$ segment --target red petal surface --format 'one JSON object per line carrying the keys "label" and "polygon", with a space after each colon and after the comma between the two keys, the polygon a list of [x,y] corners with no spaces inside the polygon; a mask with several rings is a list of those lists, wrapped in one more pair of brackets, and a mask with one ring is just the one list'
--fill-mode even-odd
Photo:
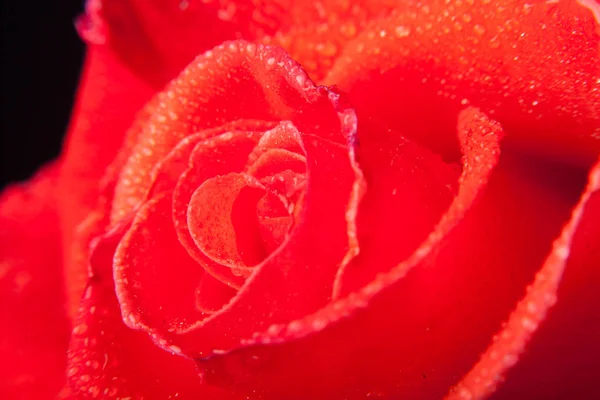
{"label": "red petal surface", "polygon": [[118,230],[100,239],[94,248],[91,262],[94,273],[84,294],[69,348],[67,375],[76,398],[81,399],[110,399],[139,398],[160,400],[169,398],[186,399],[233,399],[236,398],[218,389],[201,385],[200,380],[192,361],[174,354],[178,350],[174,348],[169,353],[156,346],[146,334],[132,330],[124,325],[114,291],[114,284],[112,279],[111,260],[121,234]]}
{"label": "red petal surface", "polygon": [[54,202],[57,168],[53,166],[43,170],[27,184],[10,186],[0,196],[0,388],[0,399],[29,399],[34,400],[52,398],[64,384],[64,372],[69,334],[69,325],[65,311],[58,224]]}
{"label": "red petal surface", "polygon": [[[389,17],[376,21],[347,46],[325,80],[326,84],[335,84],[347,92],[360,120],[372,120],[400,130],[446,156],[457,155],[458,145],[450,132],[458,111],[465,104],[471,104],[487,112],[502,124],[507,134],[507,139],[538,153],[542,152],[554,154],[581,165],[591,162],[600,151],[600,64],[600,30],[592,12],[575,1],[545,2],[526,2],[518,0],[486,1],[475,6],[469,1],[439,1],[423,3],[402,1]],[[433,109],[437,118],[428,117]]]}
{"label": "red petal surface", "polygon": [[239,288],[245,280],[241,273],[233,274],[231,268],[223,265],[208,257],[197,245],[193,237],[193,232],[189,223],[188,208],[193,195],[197,188],[209,178],[233,172],[241,172],[252,149],[258,141],[260,135],[256,132],[244,132],[234,131],[202,142],[197,145],[191,155],[187,169],[181,176],[173,194],[173,221],[179,240],[191,257],[211,275],[222,282],[234,288]]}
{"label": "red petal surface", "polygon": [[[131,228],[124,237],[114,257],[113,271],[117,286],[116,291],[122,308],[139,310],[141,316],[131,313],[124,314],[128,324],[137,325],[140,318],[147,323],[171,329],[188,326],[203,317],[203,313],[196,309],[196,289],[205,273],[204,269],[191,258],[180,244],[173,226],[171,211],[172,198],[170,194],[162,194],[147,202],[138,212]],[[122,292],[125,286],[126,292]]]}
{"label": "red petal surface", "polygon": [[199,249],[207,256],[220,264],[231,266],[235,274],[238,267],[253,266],[257,264],[265,258],[266,254],[259,237],[257,216],[255,211],[257,203],[266,193],[264,186],[251,176],[244,174],[233,173],[228,175],[218,176],[207,180],[197,188],[190,200],[187,217],[191,235]]}
{"label": "red petal surface", "polygon": [[160,0],[148,2],[143,0],[113,1],[90,0],[87,6],[87,13],[79,22],[79,31],[88,42],[107,44],[118,57],[140,76],[158,89],[180,72],[197,54],[226,40],[237,39],[255,40],[282,46],[304,65],[313,78],[320,79],[332,64],[339,50],[372,20],[388,14],[398,3],[394,0],[375,0],[354,2],[334,0],[327,0],[316,3],[286,0],[264,1],[231,0],[179,1]]}
{"label": "red petal surface", "polygon": [[174,77],[199,53],[228,39],[236,39],[235,27],[232,23],[221,20],[217,17],[217,9],[201,2],[191,1],[150,1],[140,0],[118,1],[88,0],[85,13],[78,22],[78,29],[82,37],[91,45],[106,45],[125,65],[157,90]]}
{"label": "red petal surface", "polygon": [[148,188],[152,168],[184,137],[206,130],[206,134],[214,134],[208,129],[243,119],[266,121],[291,120],[300,131],[307,133],[317,129],[322,132],[330,132],[332,140],[341,142],[345,140],[339,133],[339,121],[329,99],[312,86],[303,70],[280,49],[239,41],[226,43],[200,56],[192,63],[154,99],[148,110],[149,116],[138,120],[132,131],[139,132],[138,140],[121,174],[116,191],[112,214],[113,220],[119,220],[144,198]]}
{"label": "red petal surface", "polygon": [[362,129],[359,123],[359,144],[357,150],[357,159],[366,179],[366,192],[358,208],[357,225],[357,238],[361,252],[347,265],[340,269],[336,280],[335,297],[344,297],[350,293],[361,288],[373,280],[377,274],[388,271],[410,255],[427,237],[448,207],[454,196],[458,177],[458,169],[442,161],[438,156],[407,140],[397,133],[391,132]]}
{"label": "red petal surface", "polygon": [[204,274],[196,292],[196,307],[200,310],[207,313],[212,313],[218,310],[227,304],[236,293],[236,290],[224,284],[220,281],[214,278],[209,274]]}
{"label": "red petal surface", "polygon": [[108,166],[113,160],[125,140],[125,132],[131,124],[135,115],[150,98],[153,92],[150,88],[117,60],[107,49],[100,47],[91,47],[87,56],[76,104],[62,157],[58,198],[60,209],[61,229],[67,281],[69,308],[71,315],[75,315],[79,301],[87,279],[87,254],[90,235],[85,232],[91,225],[83,222],[96,207],[101,191],[100,183]]}
{"label": "red petal surface", "polygon": [[600,215],[600,162],[590,173],[588,186],[559,238],[555,240],[552,250],[541,269],[503,328],[475,366],[448,395],[447,399],[465,399],[480,398],[492,394],[505,376],[508,381],[491,397],[495,399],[532,398],[596,398],[600,393],[596,379],[600,371],[600,347],[597,342],[600,327],[599,314],[600,298],[598,294],[600,286],[598,266],[600,262],[599,243],[600,233],[597,222]]}
{"label": "red petal surface", "polygon": [[[498,156],[496,135],[488,136],[489,132],[497,132],[498,126],[472,110],[464,114],[461,124],[465,146],[464,168],[457,196],[433,234],[411,257],[360,291],[314,314],[258,337],[255,345],[225,356],[198,363],[208,371],[210,380],[248,392],[257,391],[257,398],[271,399],[282,398],[364,398],[368,396],[399,398],[439,398],[470,369],[521,296],[548,252],[552,238],[557,235],[583,185],[582,172],[528,158],[504,157],[491,175],[487,177]],[[267,344],[284,341],[276,347]]]}
{"label": "red petal surface", "polygon": [[186,332],[168,336],[169,340],[181,347],[189,355],[206,356],[234,349],[270,327],[277,328],[277,324],[301,317],[326,305],[331,298],[332,286],[336,271],[348,248],[346,212],[355,175],[350,165],[346,147],[311,135],[305,135],[303,142],[307,157],[307,179],[306,194],[298,224],[292,231],[286,243],[260,264],[230,304]]}

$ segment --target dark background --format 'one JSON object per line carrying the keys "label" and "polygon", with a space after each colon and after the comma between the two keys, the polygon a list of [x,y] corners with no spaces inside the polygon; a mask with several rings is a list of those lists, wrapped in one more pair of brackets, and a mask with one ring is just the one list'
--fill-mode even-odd
{"label": "dark background", "polygon": [[74,20],[83,10],[85,0],[1,0],[2,4],[1,26],[2,30],[2,55],[0,61],[2,68],[2,126],[0,132],[0,190],[9,182],[24,180],[30,176],[42,165],[58,155],[68,122],[75,94],[84,53],[84,44],[79,38],[74,27]]}

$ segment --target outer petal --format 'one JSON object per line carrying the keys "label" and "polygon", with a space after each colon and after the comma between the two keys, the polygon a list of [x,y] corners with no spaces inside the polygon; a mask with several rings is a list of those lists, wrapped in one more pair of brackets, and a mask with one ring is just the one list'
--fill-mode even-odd
{"label": "outer petal", "polygon": [[505,376],[507,381],[491,398],[498,399],[533,398],[597,398],[600,394],[596,379],[600,371],[600,346],[597,339],[600,332],[600,251],[600,161],[591,171],[587,188],[573,212],[571,219],[555,242],[550,255],[503,328],[494,338],[493,342],[473,368],[449,394],[447,399],[468,399],[485,397],[493,393]]}
{"label": "outer petal", "polygon": [[88,0],[85,14],[78,20],[78,28],[83,38],[92,44],[100,44],[108,46],[116,57],[140,78],[152,85],[155,89],[159,89],[178,74],[197,54],[226,40],[236,38],[236,26],[230,22],[219,19],[217,15],[217,8],[201,2],[179,1],[150,1],[138,0],[122,1]]}
{"label": "outer petal", "polygon": [[57,196],[60,212],[61,233],[64,253],[70,313],[74,315],[87,278],[87,261],[89,240],[92,236],[87,230],[93,225],[89,223],[89,214],[95,209],[102,192],[101,181],[111,163],[125,140],[125,133],[136,115],[154,91],[118,61],[108,49],[100,46],[92,46],[87,55],[80,88],[62,158]]}
{"label": "outer petal", "polygon": [[[515,142],[533,152],[557,155],[582,165],[592,162],[600,150],[600,29],[592,11],[573,1],[542,1],[528,2],[517,0],[485,1],[474,4],[470,1],[439,1],[423,2],[401,1],[392,15],[374,23],[347,46],[325,80],[325,84],[335,84],[348,93],[359,118],[403,130],[422,143],[448,157],[457,155],[458,146],[453,136],[442,134],[451,130],[457,111],[467,103],[481,108],[502,124],[510,142]],[[433,109],[437,118],[427,117]]]}
{"label": "outer petal", "polygon": [[168,0],[147,1],[143,0],[116,1],[106,0],[89,0],[86,16],[79,21],[80,30],[89,43],[107,43],[119,58],[141,77],[158,89],[178,74],[197,54],[226,40],[241,39],[279,45],[287,50],[304,66],[314,79],[321,79],[343,46],[354,37],[372,20],[389,14],[398,4],[396,0],[373,0],[352,2],[335,0],[312,2],[287,0],[261,1],[235,0],[174,1]]}
{"label": "outer petal", "polygon": [[[428,151],[421,146],[404,138],[396,132],[371,130],[359,123],[358,143],[356,153],[359,165],[365,176],[366,191],[358,206],[356,221],[356,233],[360,251],[356,257],[342,266],[338,272],[334,289],[334,298],[342,298],[370,283],[378,274],[387,272],[415,251],[418,246],[426,239],[450,204],[455,195],[459,172],[458,166],[445,163],[435,154]],[[492,129],[500,129],[497,125]]]}
{"label": "outer petal", "polygon": [[91,261],[94,273],[84,294],[69,348],[67,375],[77,399],[120,399],[127,398],[160,400],[169,398],[186,399],[233,399],[234,397],[218,389],[203,386],[192,361],[165,351],[156,346],[147,335],[132,330],[124,325],[114,291],[110,260],[121,235],[122,226],[98,240],[95,244]]}
{"label": "outer petal", "polygon": [[60,250],[57,218],[54,206],[56,166],[45,169],[28,183],[20,186],[10,186],[0,197],[0,397],[4,399],[41,399],[52,398],[64,384],[65,355],[69,336],[69,326],[65,313]]}

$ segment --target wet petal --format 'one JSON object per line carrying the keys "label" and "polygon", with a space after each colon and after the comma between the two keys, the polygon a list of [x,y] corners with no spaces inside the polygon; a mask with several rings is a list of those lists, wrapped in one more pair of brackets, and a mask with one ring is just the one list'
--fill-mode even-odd
{"label": "wet petal", "polygon": [[555,241],[549,255],[533,281],[503,327],[477,363],[461,381],[448,395],[448,399],[482,398],[493,394],[494,399],[506,399],[524,396],[529,398],[566,397],[595,397],[593,393],[599,393],[595,379],[600,351],[596,338],[598,329],[599,279],[597,264],[600,262],[598,220],[600,209],[600,162],[591,171],[587,188],[572,213],[571,218]]}
{"label": "wet petal", "polygon": [[329,139],[344,143],[345,139],[340,132],[338,115],[332,109],[332,104],[328,97],[320,92],[308,79],[304,71],[280,49],[238,41],[226,43],[200,56],[192,63],[154,99],[143,116],[136,123],[131,132],[139,132],[137,141],[123,169],[116,189],[112,215],[112,220],[118,220],[131,211],[133,205],[138,204],[147,191],[151,172],[155,164],[167,155],[176,144],[187,136],[200,132],[211,133],[210,129],[239,120],[272,121],[291,120],[300,131],[308,133],[315,130],[336,136]]}
{"label": "wet petal", "polygon": [[267,257],[258,233],[258,222],[256,212],[257,201],[265,195],[265,188],[254,178],[245,174],[233,173],[212,178],[201,184],[192,195],[188,208],[187,218],[192,238],[201,251],[212,260],[223,265],[231,266],[234,273],[240,274],[239,267],[252,267]]}
{"label": "wet petal", "polygon": [[[442,397],[452,383],[452,377],[471,367],[491,336],[520,295],[519,290],[535,272],[535,266],[542,262],[552,237],[559,229],[579,189],[576,172],[562,171],[563,177],[544,168],[527,170],[540,161],[505,158],[494,170],[499,154],[499,126],[472,108],[463,114],[460,125],[461,138],[465,155],[458,193],[444,216],[425,242],[409,257],[386,274],[381,274],[360,291],[352,293],[315,313],[259,335],[247,349],[198,364],[210,371],[210,379],[243,392],[256,390],[266,395],[295,398],[318,394],[317,398],[363,398],[369,393],[384,397]],[[282,371],[277,365],[295,365],[293,370]],[[570,183],[556,191],[557,181]],[[477,248],[473,247],[473,237],[477,237]]]}
{"label": "wet petal", "polygon": [[150,324],[170,329],[188,326],[204,316],[195,306],[196,298],[195,292],[205,272],[187,253],[178,240],[172,221],[171,207],[172,199],[170,194],[163,194],[147,202],[137,214],[132,226],[124,236],[114,256],[113,268],[117,293],[127,324],[134,328]]}
{"label": "wet petal", "polygon": [[185,399],[209,398],[220,399],[235,399],[232,395],[218,389],[202,385],[192,362],[178,355],[179,351],[175,347],[165,351],[147,335],[131,329],[124,324],[115,293],[110,266],[117,244],[123,233],[118,230],[99,239],[94,249],[91,262],[95,273],[84,293],[78,316],[75,322],[68,354],[67,376],[74,394],[80,399],[93,399],[97,398],[114,399],[130,398],[163,399],[171,397]]}
{"label": "wet petal", "polygon": [[57,216],[55,206],[56,165],[44,169],[27,184],[8,186],[0,197],[0,327],[0,397],[8,399],[30,399],[53,398],[64,383],[65,355],[69,337],[69,323],[65,311],[65,300]]}
{"label": "wet petal", "polygon": [[[592,12],[573,1],[527,3],[516,0],[482,2],[473,7],[469,1],[439,1],[424,4],[402,1],[389,17],[376,21],[347,47],[325,80],[326,84],[335,84],[348,93],[360,119],[370,120],[397,129],[447,157],[457,157],[458,143],[450,133],[459,110],[467,104],[480,108],[502,124],[508,140],[526,148],[531,152],[551,154],[581,165],[591,162],[600,150],[600,56],[598,50],[600,42],[600,30]],[[427,117],[434,110],[436,118]]]}

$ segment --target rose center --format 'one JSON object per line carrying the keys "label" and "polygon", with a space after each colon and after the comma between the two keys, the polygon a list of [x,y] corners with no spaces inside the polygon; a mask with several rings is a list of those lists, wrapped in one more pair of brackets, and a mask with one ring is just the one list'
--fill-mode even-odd
{"label": "rose center", "polygon": [[244,171],[215,176],[203,182],[195,191],[191,197],[187,212],[187,222],[192,239],[200,251],[214,262],[230,268],[234,275],[246,278],[251,274],[254,268],[285,243],[301,209],[306,173],[306,159],[297,138],[280,125],[262,136],[257,145],[249,155]]}

